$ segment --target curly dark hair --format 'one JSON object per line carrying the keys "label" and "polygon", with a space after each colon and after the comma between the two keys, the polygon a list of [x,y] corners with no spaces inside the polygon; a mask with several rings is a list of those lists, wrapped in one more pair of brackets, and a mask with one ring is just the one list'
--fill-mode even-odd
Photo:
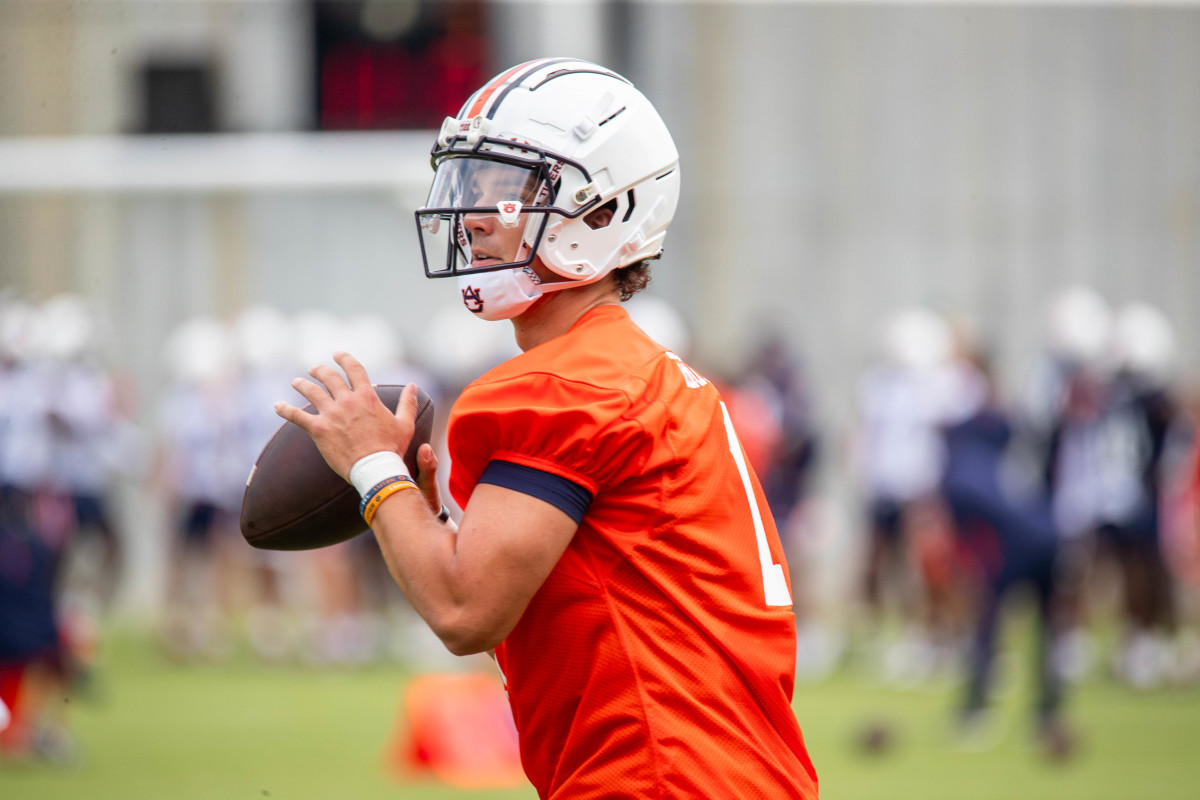
{"label": "curly dark hair", "polygon": [[624,267],[613,270],[612,275],[620,294],[620,300],[623,302],[627,301],[650,284],[652,277],[651,276],[649,258]]}

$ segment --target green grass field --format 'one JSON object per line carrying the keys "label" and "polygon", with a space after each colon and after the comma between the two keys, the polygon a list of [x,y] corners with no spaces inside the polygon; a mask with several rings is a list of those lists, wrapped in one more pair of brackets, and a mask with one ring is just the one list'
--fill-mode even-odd
{"label": "green grass field", "polygon": [[[84,755],[78,765],[69,768],[0,764],[0,798],[7,800],[109,799],[116,800],[209,800],[218,799],[356,800],[426,798],[534,798],[531,788],[481,792],[453,790],[426,779],[399,779],[384,768],[384,752],[395,731],[396,709],[406,677],[400,669],[382,666],[340,671],[261,667],[241,658],[220,666],[171,665],[148,638],[126,633],[109,635],[93,691],[70,701],[70,718]],[[950,683],[908,691],[880,687],[848,673],[798,688],[795,703],[827,800],[875,799],[964,800],[1151,798],[1166,800],[1200,797],[1200,692],[1193,689],[1135,693],[1098,676],[1077,687],[1070,699],[1071,717],[1084,739],[1078,756],[1065,763],[1050,763],[1030,744],[1024,670],[1011,671],[1010,687],[997,702],[997,715],[1006,734],[996,747],[981,753],[955,749],[948,723],[956,692]],[[879,755],[867,756],[855,744],[864,726],[878,720],[891,727],[893,745]]]}

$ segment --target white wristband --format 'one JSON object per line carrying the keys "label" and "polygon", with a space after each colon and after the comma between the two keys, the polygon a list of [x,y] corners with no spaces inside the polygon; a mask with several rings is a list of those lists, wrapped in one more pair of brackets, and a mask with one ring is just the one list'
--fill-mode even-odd
{"label": "white wristband", "polygon": [[352,467],[349,474],[349,481],[355,488],[362,497],[381,481],[396,476],[403,476],[407,478],[407,469],[401,456],[393,451],[378,451],[359,459]]}

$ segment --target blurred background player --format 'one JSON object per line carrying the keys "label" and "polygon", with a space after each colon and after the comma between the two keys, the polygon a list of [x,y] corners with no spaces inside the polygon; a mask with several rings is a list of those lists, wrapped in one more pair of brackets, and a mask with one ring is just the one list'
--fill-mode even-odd
{"label": "blurred background player", "polygon": [[[929,677],[952,642],[950,544],[937,489],[946,458],[940,426],[945,422],[955,387],[950,361],[953,345],[952,329],[941,316],[919,305],[895,310],[886,320],[879,333],[882,358],[864,372],[858,386],[859,420],[853,460],[863,495],[867,528],[863,589],[874,648],[881,649],[883,673],[890,680],[911,683]],[[897,611],[900,619],[890,618],[888,611]],[[896,623],[902,628],[898,637],[893,634]]]}
{"label": "blurred background player", "polygon": [[1169,438],[1179,419],[1172,383],[1175,355],[1174,334],[1168,321],[1159,309],[1144,303],[1132,303],[1118,310],[1112,330],[1113,372],[1093,435],[1100,468],[1096,526],[1100,545],[1110,553],[1118,569],[1122,591],[1122,638],[1114,659],[1115,673],[1129,685],[1145,690],[1171,677],[1172,650],[1177,630],[1175,582],[1164,555],[1162,535],[1162,500],[1167,479]]}
{"label": "blurred background player", "polygon": [[103,360],[103,347],[107,339],[104,323],[81,296],[68,294],[54,297],[41,306],[38,325],[38,349],[44,362],[52,443],[53,496],[70,518],[69,543],[59,589],[62,624],[81,677],[94,659],[98,629],[103,615],[111,609],[122,577],[123,545],[111,500],[119,475],[140,477],[141,448],[138,434],[121,405],[117,382]]}
{"label": "blurred background player", "polygon": [[75,747],[66,727],[64,700],[70,680],[70,656],[61,634],[58,607],[59,574],[72,524],[71,509],[53,489],[53,429],[50,390],[43,361],[36,355],[39,309],[23,301],[8,299],[0,309],[0,546],[0,699],[8,710],[8,723],[0,733],[0,760],[36,759],[62,763],[75,760]]}
{"label": "blurred background player", "polygon": [[57,579],[66,541],[47,536],[32,523],[33,515],[10,502],[0,515],[0,700],[8,710],[9,722],[0,732],[0,761],[32,759],[63,763],[75,761],[75,746],[66,726],[66,702],[71,680],[70,655],[58,628]]}
{"label": "blurred background player", "polygon": [[160,411],[161,468],[155,472],[164,485],[171,521],[162,639],[169,655],[183,659],[222,658],[232,647],[232,617],[235,606],[236,545],[237,518],[248,467],[244,459],[245,449],[238,436],[239,396],[234,390],[233,346],[230,328],[217,318],[199,316],[182,322],[166,341],[164,355],[173,380],[165,390]]}
{"label": "blurred background player", "polygon": [[[286,384],[295,367],[292,323],[281,310],[265,304],[255,304],[242,309],[234,320],[231,331],[237,364],[235,412],[239,458],[247,473],[262,449],[279,427],[277,416],[270,412],[270,406],[280,387]],[[256,655],[265,661],[275,662],[294,654],[300,634],[295,599],[296,583],[305,581],[306,576],[298,573],[304,559],[291,554],[248,548],[238,550],[244,559],[248,609],[245,616],[247,638]]]}
{"label": "blurred background player", "polygon": [[966,652],[966,683],[958,720],[962,745],[981,748],[998,743],[996,723],[990,712],[996,667],[1000,617],[1006,602],[1015,590],[1030,589],[1035,619],[1034,673],[1035,677],[1035,735],[1047,754],[1057,758],[1068,756],[1075,742],[1062,717],[1063,685],[1056,660],[1060,621],[1058,607],[1058,535],[1054,522],[1048,490],[1035,482],[1014,483],[1005,479],[1014,426],[998,395],[991,370],[983,353],[970,352],[960,368],[964,381],[954,416],[945,426],[946,460],[940,480],[940,491],[953,520],[962,567],[961,587],[969,591],[973,620]]}
{"label": "blurred background player", "polygon": [[1060,290],[1046,306],[1044,334],[1046,345],[1019,395],[1015,434],[1010,456],[1009,479],[1033,483],[1027,490],[1049,492],[1059,538],[1059,608],[1063,630],[1058,642],[1058,665],[1066,679],[1077,680],[1091,669],[1095,649],[1089,616],[1089,581],[1095,558],[1095,533],[1100,495],[1101,454],[1095,452],[1093,430],[1104,403],[1112,320],[1111,308],[1101,295],[1090,286],[1072,285]]}

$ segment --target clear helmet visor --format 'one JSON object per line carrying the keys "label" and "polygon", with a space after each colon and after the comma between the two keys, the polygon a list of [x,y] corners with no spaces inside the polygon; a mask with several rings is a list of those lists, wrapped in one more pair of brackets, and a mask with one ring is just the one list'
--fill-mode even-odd
{"label": "clear helmet visor", "polygon": [[545,226],[548,195],[543,170],[536,167],[476,158],[460,157],[444,159],[438,166],[426,205],[416,212],[426,273],[432,277],[487,271],[530,264]]}

